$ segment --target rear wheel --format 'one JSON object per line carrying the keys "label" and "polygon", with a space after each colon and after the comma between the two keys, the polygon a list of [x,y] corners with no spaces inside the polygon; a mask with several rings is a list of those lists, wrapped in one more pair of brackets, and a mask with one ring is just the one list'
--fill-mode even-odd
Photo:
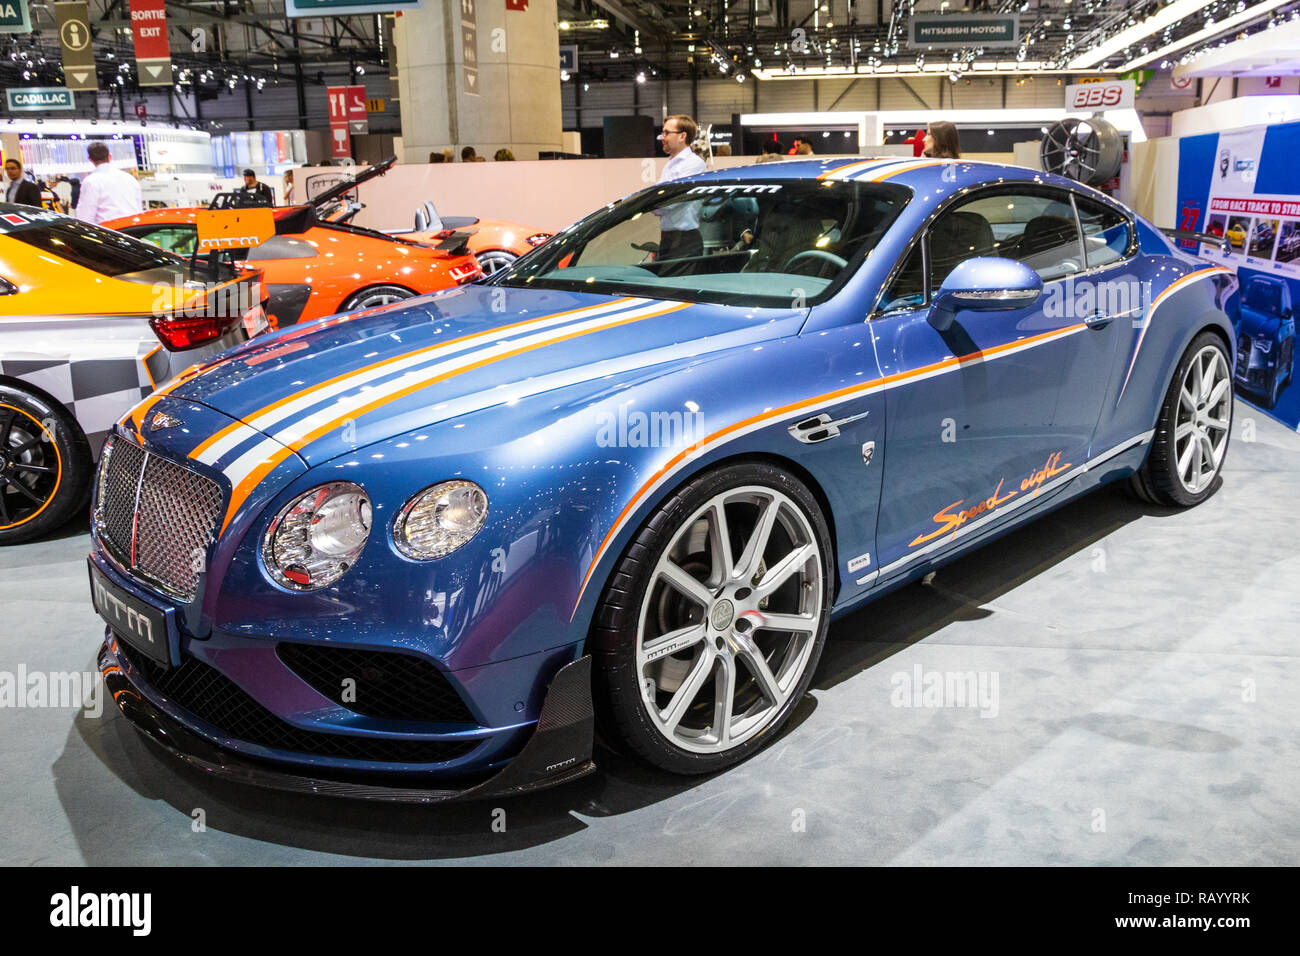
{"label": "rear wheel", "polygon": [[476,259],[484,275],[487,276],[507,267],[519,257],[508,250],[497,249],[485,251],[477,254]]}
{"label": "rear wheel", "polygon": [[1133,486],[1144,500],[1163,505],[1187,507],[1198,504],[1215,492],[1228,445],[1233,411],[1233,387],[1226,346],[1216,334],[1204,331],[1194,339],[1180,361],[1161,408],[1153,441],[1145,463],[1133,478]]}
{"label": "rear wheel", "polygon": [[87,503],[93,464],[88,444],[81,430],[62,407],[18,388],[0,385],[0,546],[26,541],[58,528]]}
{"label": "rear wheel", "polygon": [[820,656],[829,621],[831,544],[827,524],[812,493],[788,472],[767,464],[749,463],[707,472],[686,485],[652,514],[616,566],[597,608],[592,642],[603,722],[644,759],[666,770],[689,774],[711,772],[735,764],[774,738],[806,691]]}
{"label": "rear wheel", "polygon": [[409,289],[395,285],[380,285],[370,287],[359,291],[348,298],[341,307],[340,311],[345,312],[385,305],[413,297],[416,293]]}

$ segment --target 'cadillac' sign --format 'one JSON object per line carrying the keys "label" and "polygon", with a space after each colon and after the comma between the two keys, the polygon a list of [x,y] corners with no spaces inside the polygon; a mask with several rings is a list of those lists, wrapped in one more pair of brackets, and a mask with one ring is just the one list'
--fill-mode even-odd
{"label": "'cadillac' sign", "polygon": [[73,92],[63,87],[20,87],[6,89],[7,107],[10,112],[74,109]]}

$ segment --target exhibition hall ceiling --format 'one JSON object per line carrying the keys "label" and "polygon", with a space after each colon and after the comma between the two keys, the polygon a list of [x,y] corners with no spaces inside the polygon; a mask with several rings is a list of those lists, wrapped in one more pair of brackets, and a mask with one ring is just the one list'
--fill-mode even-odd
{"label": "exhibition hall ceiling", "polygon": [[[838,75],[940,75],[953,81],[982,72],[1109,72],[1186,67],[1224,46],[1300,20],[1300,0],[1151,0],[1120,3],[1101,0],[591,0],[555,0],[560,45],[576,50],[576,68],[565,71],[589,81],[727,77],[743,81]],[[292,19],[285,17],[283,0],[198,0],[165,4],[177,90],[212,95],[240,84],[277,84],[302,72],[306,82],[316,82],[318,73],[349,69],[355,76],[389,71],[391,16],[374,14]],[[7,85],[61,85],[64,81],[52,3],[32,0],[32,32],[0,34],[0,81]],[[89,15],[100,89],[137,88],[127,0],[89,0]],[[425,0],[426,4],[454,4],[460,0]]]}

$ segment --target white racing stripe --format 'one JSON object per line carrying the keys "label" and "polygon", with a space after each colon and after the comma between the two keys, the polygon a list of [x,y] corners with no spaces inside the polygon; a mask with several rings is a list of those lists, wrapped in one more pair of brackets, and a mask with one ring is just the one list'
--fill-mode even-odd
{"label": "white racing stripe", "polygon": [[623,310],[610,311],[588,320],[497,343],[491,346],[474,350],[434,365],[409,371],[398,378],[345,397],[275,432],[271,437],[257,444],[223,470],[233,487],[237,487],[252,471],[283,447],[287,447],[317,429],[347,415],[352,410],[449,372],[520,349],[543,345],[558,336],[566,337],[597,329],[613,320],[628,321],[650,316],[664,309],[665,303],[652,301],[649,305]]}
{"label": "white racing stripe", "polygon": [[[422,349],[413,354],[347,377],[324,388],[307,389],[294,400],[250,416],[247,421],[202,451],[195,459],[212,466],[229,452],[252,437],[261,435],[278,423],[287,420],[324,401],[388,375],[424,365],[450,354],[457,354],[479,348],[485,339],[551,328],[588,317],[605,317],[655,304],[654,300],[633,298],[628,300],[547,316],[513,330],[492,329],[455,339],[443,345]],[[508,340],[512,345],[522,340]]]}

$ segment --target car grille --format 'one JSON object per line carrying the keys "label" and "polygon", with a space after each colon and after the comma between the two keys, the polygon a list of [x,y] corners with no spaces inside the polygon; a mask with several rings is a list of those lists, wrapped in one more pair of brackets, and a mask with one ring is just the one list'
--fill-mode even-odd
{"label": "car grille", "polygon": [[438,722],[473,723],[474,719],[463,700],[442,672],[429,661],[406,654],[380,651],[287,643],[278,644],[277,653],[283,663],[324,696],[355,712],[376,718]]}
{"label": "car grille", "polygon": [[258,703],[221,672],[191,656],[185,656],[180,667],[169,669],[130,647],[118,638],[116,646],[138,676],[161,696],[235,740],[283,751],[328,757],[373,762],[423,764],[449,761],[465,755],[478,745],[478,740],[411,740],[322,733],[303,730],[285,722]]}
{"label": "car grille", "polygon": [[214,538],[224,499],[220,486],[211,479],[118,437],[105,447],[100,467],[99,489],[94,514],[97,535],[115,558],[132,572],[186,603],[194,599],[198,573],[203,567],[209,545]]}

